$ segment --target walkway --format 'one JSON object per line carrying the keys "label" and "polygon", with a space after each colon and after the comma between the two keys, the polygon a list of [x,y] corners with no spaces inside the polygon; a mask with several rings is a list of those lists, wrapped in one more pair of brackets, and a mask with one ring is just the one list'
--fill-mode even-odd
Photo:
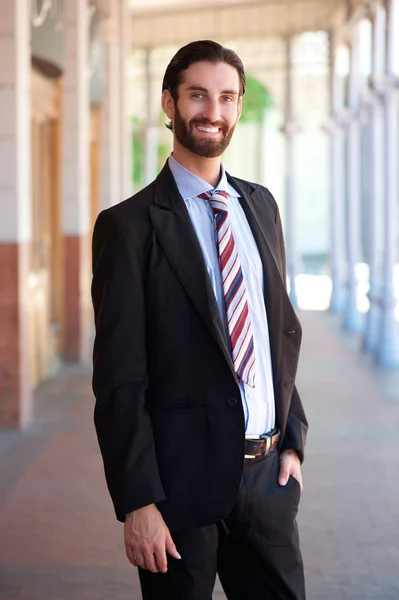
{"label": "walkway", "polygon": [[[311,427],[304,473],[305,485],[301,506],[300,527],[307,572],[308,600],[399,600],[399,378],[397,373],[382,377],[353,347],[356,341],[340,332],[336,322],[331,316],[318,313],[302,313],[305,335],[298,386],[307,408]],[[140,600],[136,573],[124,557],[121,526],[114,520],[102,473],[102,467],[92,424],[93,403],[87,371],[69,367],[56,379],[49,381],[38,390],[36,416],[32,425],[26,433],[1,432],[0,440],[0,600]],[[223,600],[223,593],[217,590],[214,597]]]}

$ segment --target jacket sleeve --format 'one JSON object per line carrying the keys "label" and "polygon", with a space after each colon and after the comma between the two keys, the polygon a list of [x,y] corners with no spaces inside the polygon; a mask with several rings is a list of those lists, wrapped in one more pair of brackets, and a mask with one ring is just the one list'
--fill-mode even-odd
{"label": "jacket sleeve", "polygon": [[[304,459],[304,451],[308,427],[308,424],[301,399],[297,390],[296,385],[294,385],[288,415],[286,428],[283,440],[281,446],[281,451],[292,449],[296,450],[302,463]],[[284,284],[286,287],[286,259],[283,232],[279,211],[276,204],[276,214],[275,221],[279,245],[282,267],[282,275]]]}
{"label": "jacket sleeve", "polygon": [[98,440],[102,455],[107,484],[118,520],[124,521],[126,513],[146,505],[163,501],[165,497],[158,469],[151,422],[146,406],[147,373],[146,364],[144,268],[144,250],[140,245],[140,240],[133,236],[128,238],[123,226],[111,209],[100,213],[94,228],[92,253],[93,265],[92,295],[96,330],[93,357],[93,389],[96,400],[94,419]]}
{"label": "jacket sleeve", "polygon": [[304,452],[308,427],[308,424],[300,397],[295,385],[294,384],[284,437],[281,446],[281,451],[292,449],[296,450],[297,453],[301,462],[304,460]]}

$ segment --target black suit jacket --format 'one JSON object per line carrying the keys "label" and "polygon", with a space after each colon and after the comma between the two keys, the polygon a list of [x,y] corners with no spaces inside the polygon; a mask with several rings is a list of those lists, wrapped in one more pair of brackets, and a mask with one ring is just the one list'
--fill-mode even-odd
{"label": "black suit jacket", "polygon": [[[238,492],[244,460],[244,418],[238,382],[227,346],[221,318],[199,244],[187,210],[167,164],[154,182],[131,198],[102,212],[96,222],[93,238],[93,272],[92,295],[95,314],[96,334],[94,348],[93,390],[96,398],[95,423],[108,486],[118,519],[122,521],[128,512],[151,503],[156,503],[171,530],[215,522],[225,517],[233,507]],[[241,195],[240,200],[258,246],[263,265],[265,295],[272,357],[277,425],[282,431],[280,449],[295,448],[302,459],[307,427],[306,418],[294,383],[301,338],[301,327],[285,290],[285,258],[281,224],[277,205],[267,189],[229,176],[229,181]]]}

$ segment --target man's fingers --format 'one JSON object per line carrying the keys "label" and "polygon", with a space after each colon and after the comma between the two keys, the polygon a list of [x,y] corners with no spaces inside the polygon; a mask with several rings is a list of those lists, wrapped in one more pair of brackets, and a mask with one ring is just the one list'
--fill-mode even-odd
{"label": "man's fingers", "polygon": [[166,544],[165,542],[167,552],[174,558],[178,559],[179,561],[181,558],[181,556],[178,552],[175,545],[169,532],[168,531],[166,538]]}
{"label": "man's fingers", "polygon": [[146,569],[146,564],[145,557],[143,553],[139,548],[135,548],[134,553],[135,555],[135,559],[137,566],[142,568]]}
{"label": "man's fingers", "polygon": [[145,568],[150,571],[154,573],[158,573],[158,568],[155,559],[154,553],[152,547],[149,546],[144,549],[143,553],[145,561]]}
{"label": "man's fingers", "polygon": [[278,476],[278,481],[281,486],[285,486],[287,483],[290,476],[290,475],[295,478],[298,482],[300,486],[302,492],[303,488],[303,484],[301,471],[297,472],[297,470],[291,470],[286,467],[283,464],[280,468],[279,477]]}
{"label": "man's fingers", "polygon": [[126,554],[129,561],[134,567],[138,567],[137,562],[135,556],[135,554],[133,550],[130,546],[126,545],[125,548]]}
{"label": "man's fingers", "polygon": [[288,481],[290,473],[289,472],[287,468],[283,467],[280,468],[280,469],[278,481],[280,485],[285,486]]}
{"label": "man's fingers", "polygon": [[157,567],[160,572],[165,573],[167,572],[167,558],[165,548],[165,546],[159,546],[155,548],[155,559]]}
{"label": "man's fingers", "polygon": [[295,478],[298,482],[302,491],[303,486],[302,483],[302,476],[300,462],[297,453],[293,451],[287,450],[281,454],[280,459],[280,468],[279,472],[278,481],[281,486],[285,486],[289,479],[290,475]]}

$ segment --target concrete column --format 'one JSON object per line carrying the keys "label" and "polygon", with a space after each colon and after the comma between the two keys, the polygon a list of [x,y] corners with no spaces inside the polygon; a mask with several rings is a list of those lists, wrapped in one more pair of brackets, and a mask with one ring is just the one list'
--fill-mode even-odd
{"label": "concrete column", "polygon": [[101,5],[103,14],[104,60],[103,87],[103,100],[101,110],[100,141],[100,163],[101,167],[100,182],[100,210],[105,209],[123,200],[121,185],[121,132],[120,128],[121,116],[121,79],[120,56],[120,0],[103,0]]}
{"label": "concrete column", "polygon": [[120,4],[119,17],[120,45],[120,147],[121,169],[121,198],[131,197],[133,185],[133,175],[132,128],[131,119],[129,115],[128,98],[129,83],[128,74],[128,61],[131,51],[131,17],[127,0],[119,0]]}
{"label": "concrete column", "polygon": [[386,185],[384,199],[384,241],[383,280],[381,300],[382,313],[381,318],[381,329],[377,352],[377,364],[386,367],[399,367],[399,344],[398,325],[395,319],[394,312],[396,302],[393,282],[394,267],[398,260],[398,215],[399,193],[399,101],[397,88],[399,79],[394,71],[395,51],[395,40],[399,34],[399,0],[387,0],[386,41],[386,79],[384,88],[384,111],[385,179]]}
{"label": "concrete column", "polygon": [[384,190],[384,158],[383,135],[383,119],[381,78],[383,68],[384,24],[382,8],[378,7],[373,19],[372,52],[372,67],[371,86],[368,92],[367,108],[369,115],[369,122],[367,128],[367,140],[365,146],[367,154],[367,163],[364,170],[366,180],[365,185],[369,192],[366,221],[367,227],[367,258],[369,266],[369,277],[370,287],[368,295],[370,306],[366,319],[366,327],[363,342],[363,348],[366,352],[375,351],[380,331],[381,304],[382,234],[382,221]]}
{"label": "concrete column", "polygon": [[63,81],[63,224],[65,265],[64,338],[64,358],[71,360],[81,360],[88,355],[89,329],[91,321],[90,300],[89,232],[90,226],[89,161],[89,93],[88,64],[88,39],[89,35],[88,20],[89,13],[86,0],[70,0],[64,4],[64,35],[65,73]]}
{"label": "concrete column", "polygon": [[359,32],[356,32],[351,47],[350,69],[348,97],[348,107],[350,114],[347,132],[347,244],[348,263],[347,284],[347,296],[344,320],[344,328],[350,332],[357,332],[361,331],[362,321],[357,306],[357,285],[356,268],[361,259],[361,170],[360,166],[361,144],[360,101],[359,78]]}
{"label": "concrete column", "polygon": [[29,420],[31,413],[30,375],[29,362],[30,354],[28,325],[29,311],[28,285],[31,233],[31,192],[30,169],[31,146],[30,139],[30,20],[27,0],[4,0],[0,5],[0,154],[2,167],[0,173],[0,329],[0,428],[22,428]]}
{"label": "concrete column", "polygon": [[296,308],[298,305],[296,286],[296,277],[298,273],[297,238],[297,230],[295,187],[294,156],[294,145],[295,137],[299,130],[299,128],[294,116],[293,89],[293,71],[292,48],[292,37],[287,37],[285,41],[286,61],[285,115],[285,121],[281,130],[284,134],[285,138],[285,236],[287,251],[287,272],[290,284],[289,290],[289,294],[292,305]]}
{"label": "concrete column", "polygon": [[148,48],[145,55],[146,109],[147,107],[145,137],[145,161],[144,166],[145,180],[145,184],[148,184],[155,179],[158,173],[158,153],[159,127],[155,116],[156,112],[156,108],[154,106],[154,97],[152,85],[151,52]]}
{"label": "concrete column", "polygon": [[343,80],[337,71],[336,56],[337,50],[334,46],[334,40],[331,34],[330,39],[330,83],[331,105],[331,117],[326,129],[330,135],[330,179],[331,201],[331,228],[330,232],[331,248],[331,264],[332,294],[330,304],[330,310],[335,314],[341,314],[344,308],[345,292],[346,259],[345,252],[345,231],[346,227],[345,210],[345,180],[344,173],[345,151],[344,126],[341,120],[344,101]]}

